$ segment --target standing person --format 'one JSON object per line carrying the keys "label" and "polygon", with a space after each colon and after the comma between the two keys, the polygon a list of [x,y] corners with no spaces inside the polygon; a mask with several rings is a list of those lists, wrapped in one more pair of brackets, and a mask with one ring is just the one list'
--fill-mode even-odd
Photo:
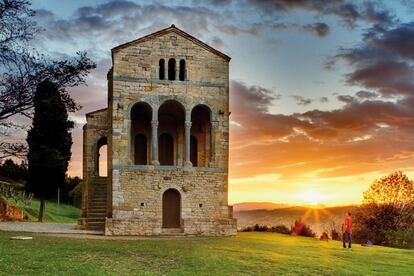
{"label": "standing person", "polygon": [[348,248],[351,248],[352,242],[352,219],[350,211],[349,213],[348,211],[345,215],[344,223],[342,224],[343,238],[343,248],[346,248],[346,242],[348,242]]}

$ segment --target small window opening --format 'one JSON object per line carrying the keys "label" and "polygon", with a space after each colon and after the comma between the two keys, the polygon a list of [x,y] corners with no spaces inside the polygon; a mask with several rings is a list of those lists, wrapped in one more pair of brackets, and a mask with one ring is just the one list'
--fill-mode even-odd
{"label": "small window opening", "polygon": [[165,61],[164,59],[160,59],[159,64],[159,78],[160,80],[164,80],[165,78]]}
{"label": "small window opening", "polygon": [[171,80],[175,80],[176,78],[176,62],[174,58],[170,58],[172,59],[169,59],[168,64],[168,79]]}
{"label": "small window opening", "polygon": [[200,208],[204,205],[200,203],[199,206]]}
{"label": "small window opening", "polygon": [[141,202],[141,206],[145,206],[145,203]]}
{"label": "small window opening", "polygon": [[184,59],[181,59],[180,61],[179,78],[180,81],[184,81],[186,77],[185,74],[186,76],[186,64]]}

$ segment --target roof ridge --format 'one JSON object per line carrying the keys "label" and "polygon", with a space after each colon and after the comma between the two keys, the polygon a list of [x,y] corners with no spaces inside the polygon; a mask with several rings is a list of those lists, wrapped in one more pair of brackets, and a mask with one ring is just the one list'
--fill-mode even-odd
{"label": "roof ridge", "polygon": [[160,30],[149,34],[139,38],[119,45],[111,49],[111,53],[117,52],[119,50],[125,48],[130,45],[136,43],[140,43],[148,40],[154,37],[166,34],[170,32],[175,32],[179,34],[205,49],[223,58],[228,61],[230,61],[231,57],[210,46],[204,42],[197,38],[178,28],[173,24],[171,26]]}

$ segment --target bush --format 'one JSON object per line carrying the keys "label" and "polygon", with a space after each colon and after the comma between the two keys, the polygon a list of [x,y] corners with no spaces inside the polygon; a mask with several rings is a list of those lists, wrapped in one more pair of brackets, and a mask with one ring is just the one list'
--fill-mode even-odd
{"label": "bush", "polygon": [[242,229],[241,232],[271,232],[285,234],[290,234],[290,232],[289,228],[284,225],[279,225],[271,227],[264,225],[262,226],[257,224],[253,226],[249,226]]}
{"label": "bush", "polygon": [[354,241],[361,243],[367,242],[368,240],[378,245],[409,248],[414,246],[414,184],[405,175],[400,172],[394,172],[394,173],[375,181],[365,193],[363,203],[357,210],[355,218],[355,227],[353,235]]}
{"label": "bush", "polygon": [[320,239],[322,241],[328,241],[329,239],[328,234],[325,230],[320,236],[319,240]]}
{"label": "bush", "polygon": [[292,225],[291,230],[292,235],[299,236],[312,237],[316,237],[316,235],[312,230],[310,227],[300,220],[296,220],[294,223],[294,225]]}
{"label": "bush", "polygon": [[335,229],[332,229],[331,232],[331,239],[334,240],[340,241],[341,240],[341,236],[339,232]]}
{"label": "bush", "polygon": [[278,226],[271,227],[271,231],[274,232],[282,234],[291,234],[290,229],[284,225],[276,225]]}

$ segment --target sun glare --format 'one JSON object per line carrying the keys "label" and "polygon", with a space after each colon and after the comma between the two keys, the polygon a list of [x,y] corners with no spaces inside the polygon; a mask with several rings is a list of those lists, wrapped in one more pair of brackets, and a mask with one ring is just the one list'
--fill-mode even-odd
{"label": "sun glare", "polygon": [[319,204],[322,199],[323,201],[324,196],[321,194],[315,191],[308,191],[301,194],[302,199],[309,204],[315,206]]}

